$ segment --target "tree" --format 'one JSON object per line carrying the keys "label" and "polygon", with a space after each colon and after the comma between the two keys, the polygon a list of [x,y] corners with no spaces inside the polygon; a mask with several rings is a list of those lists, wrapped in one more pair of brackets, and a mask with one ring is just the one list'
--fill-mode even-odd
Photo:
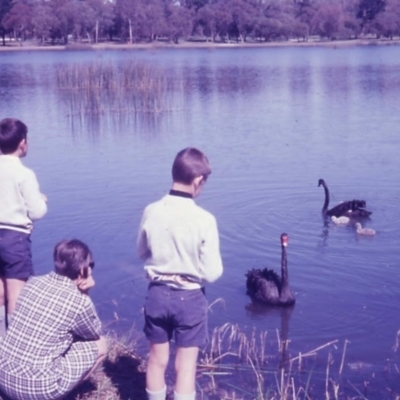
{"label": "tree", "polygon": [[255,29],[255,33],[257,37],[264,40],[269,41],[273,40],[279,37],[282,28],[282,24],[278,19],[264,16],[260,16],[256,21]]}
{"label": "tree", "polygon": [[192,29],[193,25],[193,13],[187,8],[174,4],[168,4],[166,12],[167,36],[176,43],[178,43],[180,37],[186,37],[191,34]]}
{"label": "tree", "polygon": [[166,16],[166,4],[159,0],[148,0],[142,5],[143,15],[143,22],[141,26],[141,32],[142,37],[147,37],[151,41],[155,40],[157,37],[162,36],[167,33]]}
{"label": "tree", "polygon": [[342,14],[341,23],[339,28],[338,37],[345,39],[357,38],[361,32],[362,28],[360,19],[356,17],[359,4],[359,0],[340,0],[340,5]]}
{"label": "tree", "polygon": [[94,13],[94,41],[96,44],[99,40],[99,36],[101,32],[105,33],[109,33],[112,28],[113,24],[113,20],[115,12],[115,7],[114,3],[108,1],[98,0],[87,0],[88,5],[90,6]]}
{"label": "tree", "polygon": [[387,0],[385,10],[377,15],[372,23],[371,29],[378,37],[383,36],[392,40],[394,35],[400,35],[400,0]]}
{"label": "tree", "polygon": [[63,39],[65,43],[68,43],[68,36],[72,35],[79,40],[85,28],[86,19],[91,17],[91,10],[88,9],[86,2],[77,1],[73,0],[69,0],[69,1],[57,7],[55,11],[56,11],[60,21],[61,22],[59,27],[60,35]]}
{"label": "tree", "polygon": [[385,9],[386,0],[360,0],[358,7],[357,14],[357,18],[362,19],[362,26],[363,30],[372,20],[374,20],[377,15]]}
{"label": "tree", "polygon": [[295,0],[294,9],[294,17],[303,24],[298,26],[304,26],[305,23],[308,27],[308,30],[310,33],[311,29],[312,20],[314,16],[318,9],[318,7],[314,0]]}
{"label": "tree", "polygon": [[338,4],[333,4],[333,5],[324,3],[326,4],[321,5],[319,9],[314,16],[311,22],[312,30],[313,33],[325,38],[332,39],[336,38],[340,28],[342,13],[340,8]]}
{"label": "tree", "polygon": [[132,44],[134,41],[134,36],[137,37],[140,29],[140,25],[143,20],[143,11],[142,4],[141,0],[117,0],[116,5],[116,11],[118,15],[118,19],[122,22],[122,35],[124,35],[123,28],[127,26],[128,30],[129,42]]}
{"label": "tree", "polygon": [[48,39],[54,39],[55,38],[60,25],[60,21],[54,14],[53,10],[47,2],[43,2],[36,5],[33,10],[32,23],[34,31],[39,38],[43,42]]}
{"label": "tree", "polygon": [[228,31],[230,36],[235,36],[238,41],[246,41],[247,36],[252,33],[254,26],[254,22],[256,18],[257,12],[256,8],[249,2],[245,0],[229,0],[228,5],[231,15],[231,22]]}
{"label": "tree", "polygon": [[294,12],[293,7],[287,1],[272,0],[261,9],[264,18],[259,19],[258,30],[260,35],[268,41],[279,38],[283,38],[287,40],[292,36],[293,28],[296,23],[296,21],[293,16]]}
{"label": "tree", "polygon": [[195,23],[196,25],[200,25],[206,35],[211,36],[213,42],[215,42],[218,35],[223,41],[228,32],[228,28],[232,21],[232,17],[226,5],[222,0],[218,2],[213,4],[208,4],[200,9],[197,14],[197,17]]}
{"label": "tree", "polygon": [[16,1],[12,6],[8,13],[5,16],[3,20],[3,25],[7,31],[13,31],[16,39],[22,36],[22,39],[25,39],[28,31],[32,31],[32,7],[24,1]]}
{"label": "tree", "polygon": [[12,0],[0,0],[0,34],[2,38],[3,46],[5,46],[6,45],[5,40],[5,36],[7,32],[7,30],[4,26],[3,24],[3,20],[6,14],[8,13],[12,6]]}
{"label": "tree", "polygon": [[38,0],[41,2],[35,8],[35,9],[40,7],[41,15],[39,15],[39,21],[42,26],[41,28],[43,31],[47,30],[53,44],[54,44],[56,40],[61,40],[66,44],[68,41],[68,35],[72,34],[74,30],[74,25],[81,11],[81,8],[77,0]]}
{"label": "tree", "polygon": [[184,0],[180,2],[182,6],[191,10],[195,10],[196,13],[201,7],[203,7],[211,2],[208,0]]}

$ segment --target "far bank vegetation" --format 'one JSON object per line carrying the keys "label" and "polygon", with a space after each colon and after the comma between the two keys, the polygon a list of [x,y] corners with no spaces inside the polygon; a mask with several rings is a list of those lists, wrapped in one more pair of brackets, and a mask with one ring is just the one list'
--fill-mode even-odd
{"label": "far bank vegetation", "polygon": [[400,0],[179,0],[0,0],[0,35],[3,45],[23,45],[27,42],[44,45],[61,44],[92,44],[106,41],[125,44],[146,43],[157,41],[176,43],[182,41],[247,43],[297,40],[301,41],[314,40],[350,40],[360,38],[384,38],[391,40],[400,36]]}

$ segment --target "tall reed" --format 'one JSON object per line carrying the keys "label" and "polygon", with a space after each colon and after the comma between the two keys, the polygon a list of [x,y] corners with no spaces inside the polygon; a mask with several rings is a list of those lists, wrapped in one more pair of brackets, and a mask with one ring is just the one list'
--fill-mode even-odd
{"label": "tall reed", "polygon": [[135,62],[127,62],[118,66],[112,63],[99,62],[95,63],[75,64],[63,64],[58,66],[56,73],[56,85],[60,94],[69,106],[69,115],[75,115],[115,113],[151,113],[156,114],[172,110],[172,94],[174,87],[174,82],[172,78],[168,78],[165,72],[159,68]]}
{"label": "tall reed", "polygon": [[[277,330],[277,349],[267,345],[267,331],[257,333],[254,329],[248,333],[243,332],[237,325],[228,323],[214,329],[211,338],[209,347],[202,357],[199,366],[199,371],[202,376],[210,379],[210,390],[219,391],[218,381],[222,381],[222,386],[232,388],[236,394],[241,394],[244,399],[271,400],[307,400],[311,399],[339,400],[341,392],[341,378],[347,345],[346,340],[343,348],[338,371],[334,368],[333,353],[337,348],[337,340],[326,343],[307,352],[292,356],[289,353],[289,338],[283,338]],[[309,368],[311,360],[311,365],[315,363],[317,356],[322,351],[327,352],[328,356],[324,376]],[[312,389],[319,385],[318,396],[311,395]],[[232,398],[232,393],[226,394],[221,399]],[[237,382],[243,374],[244,379],[239,386]]]}

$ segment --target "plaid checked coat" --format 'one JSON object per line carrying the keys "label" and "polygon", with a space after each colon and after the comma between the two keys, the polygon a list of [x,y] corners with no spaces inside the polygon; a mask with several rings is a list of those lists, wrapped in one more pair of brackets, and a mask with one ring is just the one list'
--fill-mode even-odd
{"label": "plaid checked coat", "polygon": [[101,323],[97,315],[93,304],[89,296],[82,294],[70,279],[52,272],[46,275],[31,278],[27,283],[18,299],[12,322],[4,339],[0,344],[0,389],[13,399],[30,400],[39,400],[56,399],[68,393],[87,372],[91,369],[98,357],[98,350],[95,340],[99,339],[101,332]]}

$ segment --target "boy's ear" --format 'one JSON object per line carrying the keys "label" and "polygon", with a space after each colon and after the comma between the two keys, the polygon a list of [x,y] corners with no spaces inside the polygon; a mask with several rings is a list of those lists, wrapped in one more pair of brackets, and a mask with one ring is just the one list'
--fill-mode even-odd
{"label": "boy's ear", "polygon": [[20,152],[24,153],[25,154],[26,154],[27,148],[27,139],[25,138],[21,140],[18,146]]}
{"label": "boy's ear", "polygon": [[195,178],[194,178],[193,182],[196,187],[200,186],[202,183],[204,179],[203,175],[201,175],[199,176]]}

